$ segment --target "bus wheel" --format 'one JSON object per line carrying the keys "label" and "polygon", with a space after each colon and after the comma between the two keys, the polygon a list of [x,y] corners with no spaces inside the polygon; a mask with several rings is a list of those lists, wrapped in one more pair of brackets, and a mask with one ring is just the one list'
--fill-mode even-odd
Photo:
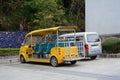
{"label": "bus wheel", "polygon": [[77,61],[71,61],[71,64],[76,64]]}
{"label": "bus wheel", "polygon": [[22,54],[20,57],[20,61],[21,63],[25,63],[26,62],[24,57],[23,56]]}
{"label": "bus wheel", "polygon": [[97,56],[91,56],[90,59],[92,60],[96,59]]}
{"label": "bus wheel", "polygon": [[50,61],[50,62],[53,67],[57,67],[58,65],[58,61],[56,57],[52,57]]}

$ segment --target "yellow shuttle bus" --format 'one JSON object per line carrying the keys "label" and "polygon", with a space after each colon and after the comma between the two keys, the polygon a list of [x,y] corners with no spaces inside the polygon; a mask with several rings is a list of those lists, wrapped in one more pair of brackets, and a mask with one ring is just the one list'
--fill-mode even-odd
{"label": "yellow shuttle bus", "polygon": [[72,64],[74,64],[81,58],[78,55],[78,49],[76,45],[75,47],[75,37],[71,38],[67,37],[68,38],[63,37],[65,38],[58,37],[61,35],[67,33],[71,33],[71,32],[75,33],[75,29],[78,27],[74,26],[59,26],[57,27],[49,28],[45,29],[35,30],[30,32],[26,35],[21,47],[20,48],[19,55],[21,63],[30,62],[38,62],[49,63],[53,66],[55,67],[62,63],[69,62]]}

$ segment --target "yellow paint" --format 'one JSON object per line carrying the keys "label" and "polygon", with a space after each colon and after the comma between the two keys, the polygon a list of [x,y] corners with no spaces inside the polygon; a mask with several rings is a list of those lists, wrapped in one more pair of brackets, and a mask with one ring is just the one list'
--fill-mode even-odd
{"label": "yellow paint", "polygon": [[[20,52],[19,55],[23,55],[27,63],[28,62],[39,62],[50,63],[50,61],[51,57],[55,56],[57,58],[58,62],[58,64],[59,64],[63,63],[65,58],[69,59],[70,58],[77,58],[78,57],[77,52],[77,47],[73,46],[75,47],[69,47],[71,48],[67,47],[56,47],[52,48],[50,54],[50,58],[49,59],[45,59],[35,58],[29,57],[29,54],[31,56],[34,54],[32,52],[33,50],[27,46],[23,46],[20,48]],[[37,56],[35,53],[34,56]],[[70,55],[71,53],[71,57]]]}
{"label": "yellow paint", "polygon": [[48,28],[44,29],[36,30],[30,32],[25,36],[27,37],[32,35],[35,36],[33,35],[37,36],[35,35],[40,36],[44,36],[51,33],[51,32],[55,32],[59,29],[63,29],[66,30],[64,29],[68,30],[73,29],[77,29],[77,26],[67,26],[69,27],[65,26],[60,26],[56,27]]}
{"label": "yellow paint", "polygon": [[[52,48],[51,52],[50,57],[55,56],[58,60],[59,65],[60,63],[64,62],[64,59],[67,58],[67,59],[72,58],[77,58],[78,57],[77,50],[78,48],[75,46],[71,47],[56,47]],[[71,57],[70,55],[71,53]]]}
{"label": "yellow paint", "polygon": [[[22,56],[20,55],[24,56],[24,57],[27,63],[28,62],[39,62],[50,63],[51,56],[52,58],[53,56],[57,58],[58,62],[58,64],[60,64],[64,62],[64,59],[77,58],[78,57],[77,53],[78,49],[77,51],[78,48],[76,46],[68,47],[55,47],[51,49],[49,56],[50,57],[46,59],[38,58],[38,54],[35,54],[33,48],[28,46],[29,45],[23,45],[25,46],[21,46],[19,53],[19,56]],[[25,36],[27,37],[31,35],[34,36],[36,35],[39,36],[37,35],[42,36],[40,35],[45,36],[46,34],[50,34],[51,32],[55,32],[59,29],[76,29],[76,26],[70,27],[63,27],[65,26],[61,27],[60,26],[58,27],[50,28],[39,30],[32,31]]]}

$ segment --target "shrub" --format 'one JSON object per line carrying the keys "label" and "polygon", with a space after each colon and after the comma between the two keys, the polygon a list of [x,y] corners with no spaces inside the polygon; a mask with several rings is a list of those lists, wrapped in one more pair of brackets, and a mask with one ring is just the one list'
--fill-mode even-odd
{"label": "shrub", "polygon": [[0,48],[0,56],[5,56],[14,55],[18,55],[19,51],[19,48]]}
{"label": "shrub", "polygon": [[120,38],[112,37],[105,39],[102,43],[103,52],[110,53],[119,53],[120,51]]}

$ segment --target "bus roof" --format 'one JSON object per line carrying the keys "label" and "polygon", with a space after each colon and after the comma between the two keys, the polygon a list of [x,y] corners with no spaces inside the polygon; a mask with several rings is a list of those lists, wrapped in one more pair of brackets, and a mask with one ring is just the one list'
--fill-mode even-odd
{"label": "bus roof", "polygon": [[30,35],[37,36],[44,36],[50,33],[55,32],[60,29],[65,30],[77,29],[77,26],[60,26],[56,27],[49,28],[37,30],[32,31],[25,35],[27,36],[24,37],[32,36]]}

